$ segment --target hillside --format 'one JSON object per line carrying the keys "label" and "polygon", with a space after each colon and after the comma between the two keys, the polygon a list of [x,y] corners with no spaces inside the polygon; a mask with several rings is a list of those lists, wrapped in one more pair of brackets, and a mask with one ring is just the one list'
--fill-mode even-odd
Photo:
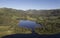
{"label": "hillside", "polygon": [[9,35],[9,34],[22,33],[27,33],[25,32],[31,33],[30,29],[18,27],[19,20],[29,20],[36,21],[38,23],[43,25],[43,28],[36,28],[35,31],[39,34],[51,34],[60,33],[60,9],[46,10],[25,10],[27,11],[22,10],[18,10],[10,8],[0,8],[0,36]]}

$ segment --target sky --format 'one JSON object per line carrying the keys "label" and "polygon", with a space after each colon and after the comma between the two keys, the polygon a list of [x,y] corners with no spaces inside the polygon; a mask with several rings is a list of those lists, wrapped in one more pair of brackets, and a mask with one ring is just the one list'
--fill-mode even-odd
{"label": "sky", "polygon": [[60,7],[60,0],[0,0],[0,8],[6,7],[9,8],[20,9],[24,10],[33,9],[41,10],[39,9],[59,9]]}

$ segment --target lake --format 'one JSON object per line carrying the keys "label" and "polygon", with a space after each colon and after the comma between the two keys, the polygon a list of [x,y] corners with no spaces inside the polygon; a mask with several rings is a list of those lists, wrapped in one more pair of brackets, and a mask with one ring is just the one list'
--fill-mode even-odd
{"label": "lake", "polygon": [[42,27],[42,25],[38,24],[34,21],[24,20],[20,20],[19,25],[21,27],[28,28],[34,30],[34,28],[38,27]]}

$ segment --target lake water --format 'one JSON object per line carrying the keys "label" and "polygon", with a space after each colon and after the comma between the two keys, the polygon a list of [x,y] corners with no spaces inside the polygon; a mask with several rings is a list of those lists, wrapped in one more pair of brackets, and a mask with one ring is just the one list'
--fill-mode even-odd
{"label": "lake water", "polygon": [[35,23],[37,22],[26,20],[20,20],[19,25],[21,27],[33,29],[37,27],[42,27],[42,25]]}

